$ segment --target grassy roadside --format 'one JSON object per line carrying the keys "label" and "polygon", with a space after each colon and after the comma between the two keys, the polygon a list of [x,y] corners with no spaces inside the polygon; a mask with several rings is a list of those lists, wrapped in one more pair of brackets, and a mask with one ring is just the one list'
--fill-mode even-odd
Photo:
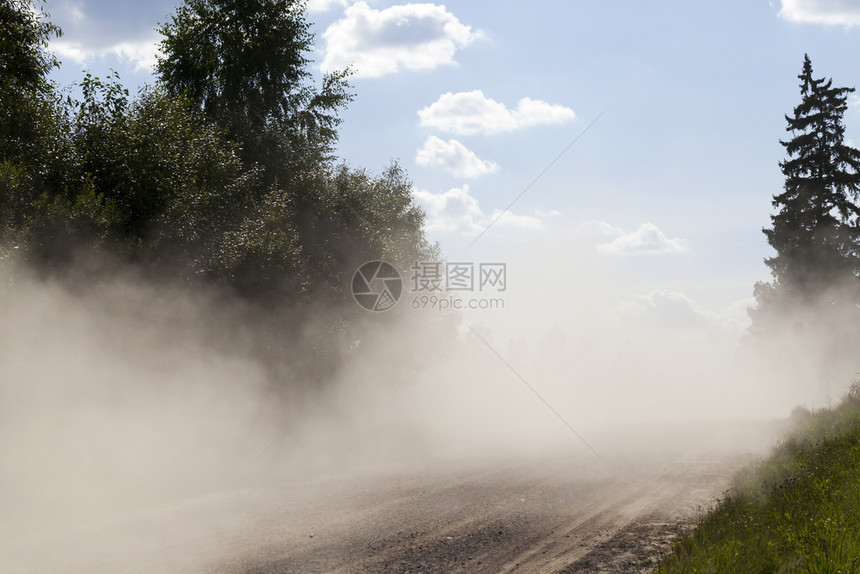
{"label": "grassy roadside", "polygon": [[701,517],[695,529],[674,544],[674,553],[662,561],[657,573],[778,573],[843,574],[860,572],[860,382],[855,382],[838,407],[811,412],[798,408],[793,415],[795,428],[767,459],[741,473],[716,507]]}

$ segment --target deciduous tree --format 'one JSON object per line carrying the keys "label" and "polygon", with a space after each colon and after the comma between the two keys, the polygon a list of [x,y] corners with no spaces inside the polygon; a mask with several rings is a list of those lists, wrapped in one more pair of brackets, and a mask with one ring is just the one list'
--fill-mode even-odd
{"label": "deciduous tree", "polygon": [[206,118],[223,126],[240,145],[244,161],[264,164],[272,179],[286,179],[296,165],[317,161],[330,154],[337,135],[338,112],[351,98],[346,81],[347,71],[325,75],[320,89],[312,85],[308,57],[313,45],[313,37],[304,16],[304,3],[298,0],[186,0],[159,30],[164,36],[157,68],[160,80],[170,93],[187,97]]}

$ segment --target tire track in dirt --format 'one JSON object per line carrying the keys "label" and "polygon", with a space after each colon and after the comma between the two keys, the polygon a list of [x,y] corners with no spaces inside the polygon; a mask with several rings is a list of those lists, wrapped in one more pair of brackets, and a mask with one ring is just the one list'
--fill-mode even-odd
{"label": "tire track in dirt", "polygon": [[[569,568],[599,547],[605,547],[623,530],[646,516],[670,520],[686,515],[718,493],[727,478],[727,469],[735,467],[718,460],[680,460],[663,464],[662,468],[619,468],[604,476],[588,476],[572,467],[555,464],[537,471],[512,468],[425,476],[419,488],[410,489],[408,475],[398,477],[388,503],[363,508],[360,512],[341,516],[325,530],[327,534],[295,544],[272,544],[248,554],[220,572],[266,574],[325,572],[335,574],[407,572],[436,573],[545,573],[574,572]],[[410,490],[410,497],[395,492],[398,487]]]}
{"label": "tire track in dirt", "polygon": [[97,519],[55,528],[26,531],[0,541],[0,571],[25,574],[48,572],[134,573],[279,574],[474,573],[559,573],[636,571],[598,566],[635,558],[635,546],[653,546],[652,534],[658,530],[665,544],[668,523],[691,514],[723,489],[740,460],[705,454],[697,458],[642,459],[600,466],[590,460],[562,458],[525,460],[515,463],[415,463],[371,467],[301,482],[282,482],[205,494],[105,520]]}

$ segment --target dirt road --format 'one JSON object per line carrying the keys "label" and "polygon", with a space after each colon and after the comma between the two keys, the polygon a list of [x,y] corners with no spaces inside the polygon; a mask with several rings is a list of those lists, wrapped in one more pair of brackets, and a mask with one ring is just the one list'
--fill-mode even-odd
{"label": "dirt road", "polygon": [[586,471],[570,460],[532,461],[533,465],[401,473],[351,478],[348,486],[336,479],[318,487],[317,496],[298,499],[272,493],[285,517],[301,505],[304,521],[259,522],[255,535],[247,537],[248,549],[212,568],[216,572],[268,574],[313,572],[350,573],[402,572],[447,573],[456,572],[485,573],[519,572],[527,573],[640,572],[664,551],[680,520],[691,518],[699,506],[707,504],[728,481],[727,469],[736,467],[734,460],[677,461],[662,468],[637,465]]}
{"label": "dirt road", "polygon": [[212,492],[114,519],[94,520],[15,532],[0,541],[0,570],[9,573],[61,572],[118,573],[185,572],[265,574],[358,573],[503,573],[646,572],[666,550],[679,522],[689,518],[727,487],[732,473],[749,455],[710,451],[697,453],[677,452],[662,456],[608,457],[605,463],[588,456],[535,458],[513,462],[430,461],[377,465],[305,479]]}

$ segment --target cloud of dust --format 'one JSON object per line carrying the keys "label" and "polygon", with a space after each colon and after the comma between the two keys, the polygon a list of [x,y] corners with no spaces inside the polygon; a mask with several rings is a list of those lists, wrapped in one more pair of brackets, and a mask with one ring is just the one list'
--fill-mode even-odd
{"label": "cloud of dust", "polygon": [[[231,553],[224,535],[254,520],[240,512],[214,517],[187,511],[185,521],[164,522],[196,533],[194,541],[171,550],[172,529],[140,529],[126,521],[106,537],[104,525],[131,516],[245,488],[298,481],[323,473],[396,461],[566,455],[581,457],[584,465],[600,463],[591,448],[607,458],[626,451],[664,453],[673,441],[691,450],[718,447],[721,438],[705,431],[681,433],[667,425],[649,442],[638,432],[642,425],[719,420],[767,420],[786,416],[795,404],[811,404],[815,395],[801,377],[767,376],[769,369],[737,351],[745,328],[745,301],[711,311],[670,285],[629,283],[618,269],[606,266],[594,249],[574,238],[561,252],[556,245],[514,251],[506,263],[509,283],[503,310],[465,312],[459,315],[411,309],[406,299],[394,313],[360,313],[335,355],[316,366],[302,347],[278,349],[260,343],[260,333],[288,333],[291,341],[319,338],[330,322],[323,312],[314,320],[291,321],[289,313],[262,313],[212,291],[158,285],[128,272],[77,287],[35,278],[20,270],[0,280],[0,539],[0,561],[16,572],[59,571],[76,549],[91,573],[137,556],[160,571],[195,572]],[[773,429],[746,427],[725,440],[758,446]],[[93,524],[102,524],[97,546],[85,534]]]}
{"label": "cloud of dust", "polygon": [[[766,343],[750,344],[747,309],[754,304],[751,283],[729,290],[710,277],[694,282],[696,264],[689,253],[648,254],[623,258],[610,258],[598,248],[604,239],[585,227],[508,248],[503,259],[489,250],[454,254],[450,261],[505,261],[509,280],[503,309],[464,311],[455,352],[437,358],[410,387],[398,392],[410,395],[403,404],[421,406],[416,410],[404,408],[411,420],[420,419],[440,451],[507,452],[519,455],[561,450],[590,453],[578,433],[600,452],[615,451],[635,442],[636,426],[729,421],[747,434],[728,439],[735,447],[757,449],[773,439],[772,427],[753,432],[747,423],[784,420],[797,405],[817,407],[839,399],[858,368],[853,352],[835,353],[820,330],[776,330],[780,335]],[[857,331],[848,317],[832,317],[823,323],[828,331]],[[390,335],[393,354],[403,331]],[[706,447],[703,442],[690,441],[690,448]],[[796,322],[803,312],[794,310],[791,320]],[[654,453],[667,445],[653,444]],[[727,301],[725,291],[736,295]]]}
{"label": "cloud of dust", "polygon": [[[158,285],[127,272],[76,286],[38,279],[20,270],[8,273],[0,281],[0,499],[0,571],[76,571],[100,572],[98,557],[111,555],[156,557],[167,553],[171,557],[151,571],[190,571],[205,547],[207,556],[218,555],[220,547],[207,535],[225,527],[224,520],[188,525],[208,543],[168,553],[172,532],[116,530],[115,538],[105,525],[175,501],[208,495],[258,481],[268,472],[293,477],[303,461],[295,458],[265,465],[255,460],[296,411],[290,399],[291,374],[279,369],[280,386],[262,348],[254,344],[255,328],[266,325],[250,309],[217,294]],[[76,546],[73,535],[100,523],[98,537],[83,537]]]}

